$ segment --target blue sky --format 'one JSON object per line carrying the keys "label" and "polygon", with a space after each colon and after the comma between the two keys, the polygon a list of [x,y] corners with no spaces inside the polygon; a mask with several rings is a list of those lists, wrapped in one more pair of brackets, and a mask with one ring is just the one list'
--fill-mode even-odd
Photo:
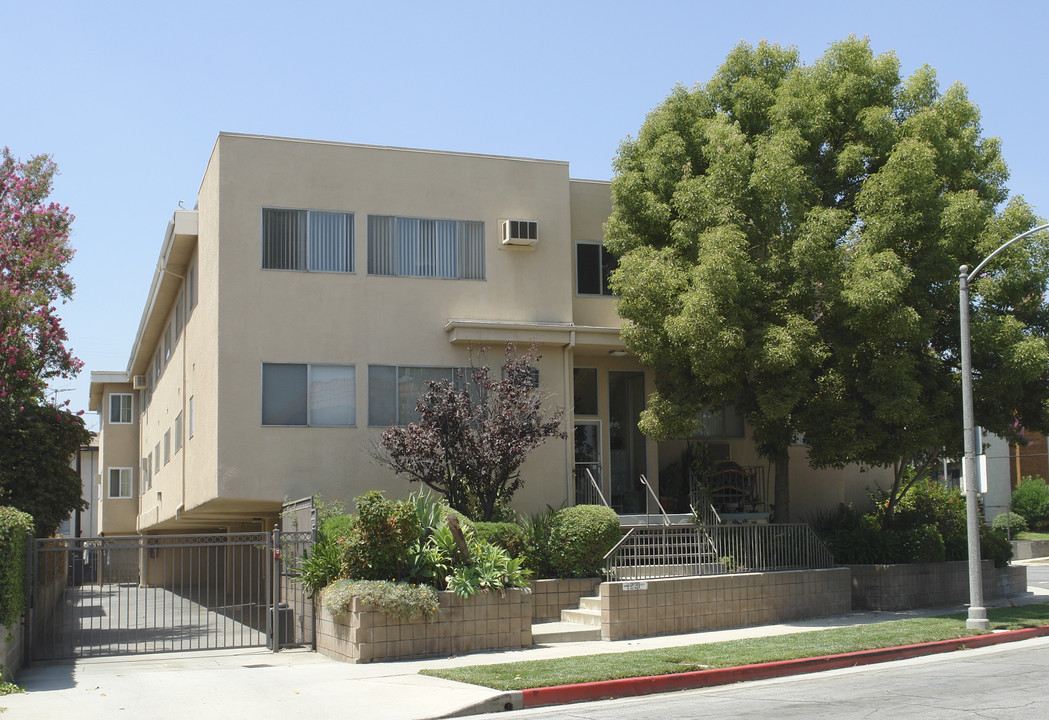
{"label": "blue sky", "polygon": [[70,266],[77,288],[73,301],[60,309],[74,352],[87,364],[79,379],[55,384],[74,409],[87,409],[90,370],[125,370],[167,222],[180,201],[191,208],[217,132],[224,131],[565,160],[576,178],[609,179],[616,147],[677,84],[705,83],[737,42],[795,44],[807,64],[849,33],[869,37],[875,52],[895,51],[906,75],[925,63],[937,69],[942,88],[961,80],[982,111],[985,136],[1001,136],[1013,194],[1025,195],[1043,217],[1049,215],[1049,143],[1046,139],[1049,79],[1049,3],[1039,2],[908,2],[628,2],[296,2],[65,2],[0,0],[0,31],[7,65],[0,103],[0,142],[20,157],[50,152],[61,169],[52,197],[75,213],[72,242],[78,253]]}

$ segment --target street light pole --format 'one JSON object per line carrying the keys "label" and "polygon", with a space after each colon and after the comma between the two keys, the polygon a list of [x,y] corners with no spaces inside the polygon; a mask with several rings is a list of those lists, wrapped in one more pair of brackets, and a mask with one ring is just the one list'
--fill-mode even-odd
{"label": "street light pole", "polygon": [[969,309],[969,283],[993,258],[1010,245],[1031,235],[1049,228],[1049,224],[1044,224],[1018,235],[999,247],[970,272],[968,266],[962,265],[959,269],[959,300],[963,420],[963,474],[966,484],[967,528],[970,598],[967,622],[967,629],[989,630],[989,623],[984,605],[980,548],[979,538],[978,485],[975,469],[976,443],[973,398]]}

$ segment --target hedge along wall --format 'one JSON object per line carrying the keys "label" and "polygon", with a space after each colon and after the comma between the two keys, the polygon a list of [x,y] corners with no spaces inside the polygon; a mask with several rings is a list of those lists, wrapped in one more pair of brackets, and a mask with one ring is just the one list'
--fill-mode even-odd
{"label": "hedge along wall", "polygon": [[[29,514],[7,506],[0,506],[0,627],[1,639],[0,650],[0,662],[4,667],[4,676],[9,677],[20,665],[22,639],[16,626],[25,608],[26,591],[25,586],[27,544],[32,536],[34,524]],[[11,642],[7,640],[8,634],[12,636]]]}

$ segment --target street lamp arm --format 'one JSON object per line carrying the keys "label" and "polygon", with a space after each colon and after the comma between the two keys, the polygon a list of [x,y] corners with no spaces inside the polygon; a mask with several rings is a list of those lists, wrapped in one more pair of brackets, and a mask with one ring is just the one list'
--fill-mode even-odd
{"label": "street lamp arm", "polygon": [[996,256],[1001,252],[1014,243],[1038,232],[1049,229],[1049,224],[1043,224],[1043,225],[1033,228],[1013,238],[1002,245],[993,252],[986,258],[973,270],[968,275],[966,279],[968,283]]}
{"label": "street lamp arm", "polygon": [[986,258],[971,273],[964,264],[959,269],[960,358],[961,366],[963,425],[963,473],[966,483],[966,517],[970,596],[967,624],[968,629],[989,630],[989,623],[983,599],[982,574],[979,535],[978,492],[975,461],[976,447],[971,352],[969,305],[969,282],[997,255],[1012,244],[1049,227],[1047,223],[1025,232],[1004,243]]}

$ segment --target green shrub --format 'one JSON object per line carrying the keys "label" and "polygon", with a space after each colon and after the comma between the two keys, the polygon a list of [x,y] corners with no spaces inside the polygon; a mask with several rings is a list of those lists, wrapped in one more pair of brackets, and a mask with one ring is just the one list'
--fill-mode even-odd
{"label": "green shrub", "polygon": [[525,546],[525,533],[523,528],[516,523],[504,522],[475,522],[474,526],[478,539],[492,543],[504,549],[513,557],[518,557],[524,554]]}
{"label": "green shrub", "polygon": [[25,588],[27,543],[33,536],[34,525],[33,518],[28,514],[12,507],[0,506],[0,624],[12,627],[25,609]]}
{"label": "green shrub", "polygon": [[982,526],[980,534],[980,550],[982,559],[989,559],[993,561],[994,567],[999,568],[1007,566],[1013,555],[1012,546],[1003,532],[998,531]]}
{"label": "green shrub", "polygon": [[546,509],[531,515],[522,522],[524,537],[524,563],[538,578],[549,578],[555,576],[552,562],[550,536],[551,530],[557,510],[548,505]]}
{"label": "green shrub", "polygon": [[892,524],[892,529],[909,530],[928,525],[934,525],[942,538],[960,533],[965,534],[967,525],[966,504],[964,496],[956,488],[936,482],[926,480],[917,482],[900,498]]}
{"label": "green shrub", "polygon": [[462,539],[466,551],[461,547],[449,525],[445,523],[434,530],[419,552],[417,560],[421,573],[427,575],[438,588],[451,590],[462,597],[469,597],[483,591],[501,591],[506,588],[527,587],[530,571],[526,570],[520,558],[511,558],[506,550],[489,542],[478,539],[472,526],[462,526]]}
{"label": "green shrub", "polygon": [[336,539],[341,548],[347,577],[366,580],[394,580],[407,577],[411,566],[411,551],[421,537],[422,533],[414,503],[408,500],[395,502],[385,499],[380,491],[370,491],[357,498],[358,513],[351,524],[347,535]]}
{"label": "green shrub", "polygon": [[1039,476],[1024,476],[1013,492],[1010,506],[1012,511],[1021,515],[1025,518],[1031,529],[1039,529],[1049,526],[1049,487],[1044,479]]}
{"label": "green shrub", "polygon": [[895,540],[896,544],[895,553],[897,558],[896,562],[909,563],[941,562],[945,561],[945,546],[942,536],[935,525],[924,525],[895,532]]}
{"label": "green shrub", "polygon": [[305,587],[309,596],[313,597],[318,591],[343,576],[345,569],[343,562],[343,549],[333,538],[323,536],[300,560],[298,566],[299,575],[297,581]]}
{"label": "green shrub", "polygon": [[996,516],[991,524],[992,529],[1005,533],[1007,532],[1014,536],[1018,533],[1028,531],[1028,525],[1024,516],[1014,512],[1004,512]]}
{"label": "green shrub", "polygon": [[439,607],[439,599],[433,587],[426,585],[417,585],[400,582],[378,581],[353,581],[341,578],[324,589],[324,600],[329,611],[336,616],[350,611],[354,596],[370,608],[403,619],[422,618],[430,621],[436,614]]}
{"label": "green shrub", "polygon": [[351,533],[352,528],[355,520],[353,515],[341,514],[328,517],[319,524],[318,531],[318,537],[325,538],[334,541],[340,538],[348,537]]}
{"label": "green shrub", "polygon": [[560,577],[592,577],[600,574],[605,567],[604,555],[616,545],[622,537],[618,515],[610,508],[594,505],[578,505],[557,510],[550,527],[549,550],[554,573]]}

